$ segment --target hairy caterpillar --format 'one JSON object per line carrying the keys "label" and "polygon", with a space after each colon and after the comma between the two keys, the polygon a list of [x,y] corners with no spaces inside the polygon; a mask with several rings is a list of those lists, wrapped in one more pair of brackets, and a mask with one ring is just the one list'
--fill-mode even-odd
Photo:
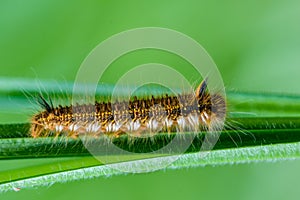
{"label": "hairy caterpillar", "polygon": [[207,88],[206,80],[203,80],[195,91],[195,94],[165,95],[158,97],[139,98],[135,96],[130,100],[111,102],[98,102],[96,100],[94,104],[80,104],[65,106],[60,105],[55,107],[50,99],[47,101],[41,94],[38,100],[39,105],[44,109],[32,117],[31,122],[31,136],[34,137],[60,136],[77,137],[84,134],[88,134],[98,136],[102,134],[110,135],[117,137],[123,134],[129,134],[138,137],[147,134],[158,134],[161,132],[168,132],[201,131],[205,131],[218,125],[218,121],[224,121],[226,113],[226,103],[225,98],[218,94],[210,94]]}

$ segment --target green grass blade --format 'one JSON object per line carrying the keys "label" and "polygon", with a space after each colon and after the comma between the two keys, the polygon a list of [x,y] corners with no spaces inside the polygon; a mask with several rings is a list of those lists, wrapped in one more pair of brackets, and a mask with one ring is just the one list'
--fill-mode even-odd
{"label": "green grass blade", "polygon": [[[180,156],[180,158],[165,168],[165,170],[196,167],[210,165],[215,165],[234,164],[254,162],[268,161],[270,162],[294,159],[299,159],[300,155],[300,143],[289,143],[285,144],[281,144],[261,146],[230,149],[212,151],[204,157],[201,157],[199,153],[191,153]],[[148,168],[162,160],[173,159],[170,157],[162,157],[160,158],[154,158],[148,159],[107,165],[103,165],[78,169],[38,176],[39,177],[31,177],[26,179],[8,182],[0,185],[0,192],[5,192],[15,190],[32,188],[47,187],[57,183],[64,183],[77,180],[88,179],[100,177],[107,177],[109,176],[127,174],[117,169],[127,168],[138,165],[141,168]]]}

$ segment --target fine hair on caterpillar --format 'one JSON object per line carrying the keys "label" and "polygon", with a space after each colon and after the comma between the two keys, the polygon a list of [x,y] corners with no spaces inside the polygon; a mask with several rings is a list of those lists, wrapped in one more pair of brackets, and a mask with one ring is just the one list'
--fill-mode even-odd
{"label": "fine hair on caterpillar", "polygon": [[97,101],[87,104],[76,104],[63,106],[61,105],[55,106],[50,98],[45,98],[40,93],[37,101],[43,110],[32,117],[31,122],[31,128],[30,132],[32,137],[65,136],[75,138],[79,136],[88,136],[97,137],[102,135],[106,135],[113,138],[117,138],[123,135],[128,135],[132,137],[150,137],[164,132],[170,134],[174,133],[195,132],[206,132],[212,130],[220,130],[220,125],[224,122],[226,114],[226,102],[224,97],[219,94],[209,93],[207,86],[207,80],[203,80],[193,94],[187,94],[169,95],[167,94],[155,96],[151,94],[144,98],[135,96],[129,99],[119,100],[114,102],[108,101]]}

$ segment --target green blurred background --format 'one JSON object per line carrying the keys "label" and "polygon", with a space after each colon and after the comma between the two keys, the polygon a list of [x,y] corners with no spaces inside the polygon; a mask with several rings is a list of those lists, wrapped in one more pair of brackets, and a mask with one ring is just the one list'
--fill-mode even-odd
{"label": "green blurred background", "polygon": [[[160,1],[156,0],[148,1],[95,1],[23,0],[0,0],[0,80],[22,78],[42,80],[71,81],[75,79],[76,73],[81,63],[92,49],[102,41],[114,34],[133,28],[151,26],[169,28],[184,33],[199,42],[209,53],[217,65],[222,75],[226,88],[241,91],[273,92],[295,94],[300,94],[300,0],[276,1],[236,1],[232,0],[226,1],[207,0],[203,1]],[[162,171],[146,174],[140,174],[81,181],[65,184],[57,184],[52,187],[28,191],[13,192],[2,195],[1,199],[82,199],[88,197],[92,199],[114,198],[133,199],[203,199],[207,198],[238,199],[299,199],[300,161],[289,161],[281,163],[266,163],[198,168],[172,171]],[[180,62],[169,56],[162,56],[157,52],[149,52],[145,51],[118,61],[119,65],[135,63],[157,62],[171,65]]]}

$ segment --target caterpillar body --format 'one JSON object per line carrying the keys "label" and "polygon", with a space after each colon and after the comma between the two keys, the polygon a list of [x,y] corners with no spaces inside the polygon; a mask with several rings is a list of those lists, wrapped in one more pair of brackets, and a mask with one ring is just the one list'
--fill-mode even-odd
{"label": "caterpillar body", "polygon": [[30,133],[32,137],[65,136],[72,137],[76,137],[87,134],[97,136],[104,134],[118,137],[123,134],[129,134],[137,137],[141,136],[158,134],[162,132],[166,132],[205,131],[218,126],[218,121],[224,121],[226,113],[226,101],[224,97],[218,94],[212,94],[208,92],[206,80],[203,80],[193,94],[169,95],[164,95],[157,97],[153,96],[142,98],[134,97],[130,100],[118,101],[112,102],[108,101],[104,102],[95,101],[94,104],[78,104],[66,106],[54,106],[50,98],[48,102],[41,94],[37,101],[43,110],[32,117],[31,124]]}

